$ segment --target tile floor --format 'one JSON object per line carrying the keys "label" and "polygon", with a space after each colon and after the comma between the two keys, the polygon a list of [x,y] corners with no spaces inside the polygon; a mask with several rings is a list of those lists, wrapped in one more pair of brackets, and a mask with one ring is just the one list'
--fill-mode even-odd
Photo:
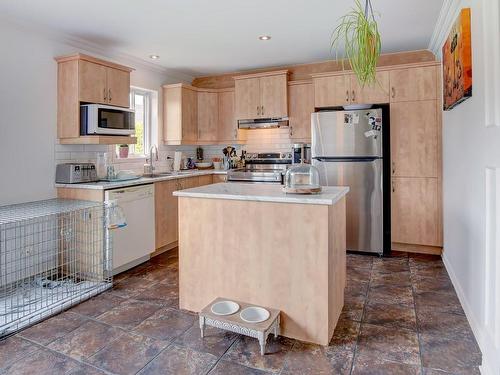
{"label": "tile floor", "polygon": [[171,251],[116,277],[113,289],[0,342],[0,374],[142,374],[283,374],[479,374],[481,355],[442,261],[437,257],[398,253],[395,257],[382,259],[358,255],[348,255],[348,277],[344,310],[330,345],[323,347],[284,338],[270,338],[267,355],[261,357],[256,340],[208,328],[206,339],[200,338],[196,315],[178,309],[178,260],[176,251]]}

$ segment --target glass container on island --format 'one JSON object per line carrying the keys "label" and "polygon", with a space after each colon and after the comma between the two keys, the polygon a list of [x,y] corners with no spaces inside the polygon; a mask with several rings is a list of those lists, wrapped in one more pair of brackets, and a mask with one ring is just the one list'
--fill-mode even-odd
{"label": "glass container on island", "polygon": [[303,194],[319,193],[321,189],[319,177],[319,172],[317,168],[309,164],[302,163],[302,164],[289,168],[285,175],[283,191],[286,193]]}

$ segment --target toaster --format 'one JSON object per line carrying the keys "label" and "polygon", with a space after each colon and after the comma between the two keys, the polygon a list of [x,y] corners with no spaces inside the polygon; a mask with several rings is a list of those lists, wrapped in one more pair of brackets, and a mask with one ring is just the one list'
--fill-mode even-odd
{"label": "toaster", "polygon": [[91,163],[65,163],[61,164],[58,164],[56,168],[56,183],[63,183],[68,184],[77,183],[94,182],[98,181],[96,169],[95,164]]}

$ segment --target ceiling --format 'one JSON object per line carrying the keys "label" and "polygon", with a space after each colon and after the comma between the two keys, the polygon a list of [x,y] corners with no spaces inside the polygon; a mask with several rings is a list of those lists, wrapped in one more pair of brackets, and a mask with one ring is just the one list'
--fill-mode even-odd
{"label": "ceiling", "polygon": [[[25,0],[1,0],[0,13],[12,19],[51,29],[116,52],[124,53],[151,62],[149,56],[156,53],[161,58],[153,62],[165,68],[174,69],[192,76],[197,76],[264,67],[312,62],[333,58],[329,45],[331,32],[338,22],[338,18],[347,12],[355,0],[138,0],[134,1],[118,0],[45,0],[41,1]],[[427,48],[442,5],[444,0],[372,0],[374,10],[380,14],[379,23],[384,53]],[[258,41],[258,35],[271,35],[272,39],[268,41]]]}

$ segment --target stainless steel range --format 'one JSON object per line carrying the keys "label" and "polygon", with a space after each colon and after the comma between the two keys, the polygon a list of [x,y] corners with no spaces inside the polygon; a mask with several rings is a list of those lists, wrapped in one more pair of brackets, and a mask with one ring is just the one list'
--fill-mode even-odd
{"label": "stainless steel range", "polygon": [[241,168],[229,171],[227,177],[228,182],[255,182],[282,183],[284,175],[288,166],[292,164],[292,153],[271,153],[246,153],[245,168]]}

